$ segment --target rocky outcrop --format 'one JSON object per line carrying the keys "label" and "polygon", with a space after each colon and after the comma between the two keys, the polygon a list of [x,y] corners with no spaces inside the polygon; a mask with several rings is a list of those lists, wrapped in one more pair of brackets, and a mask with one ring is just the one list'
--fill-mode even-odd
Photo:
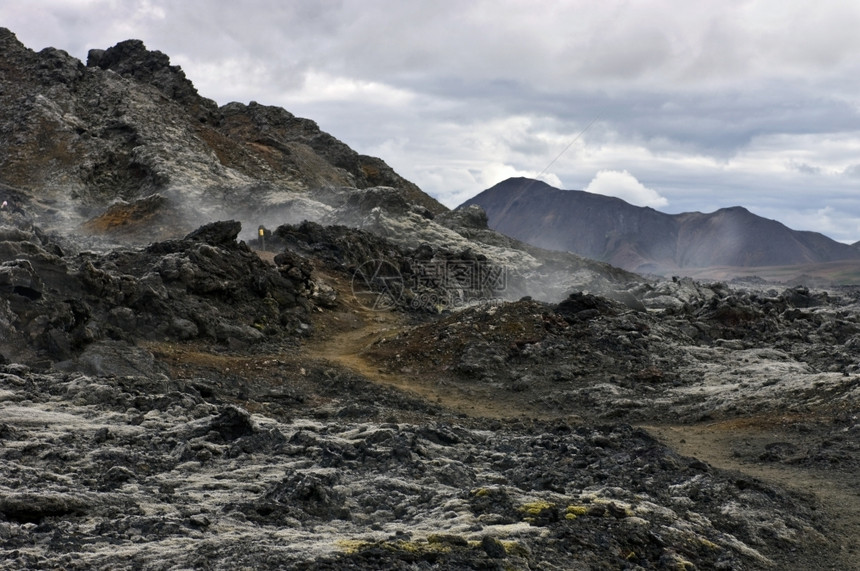
{"label": "rocky outcrop", "polygon": [[[448,210],[424,193],[415,185],[403,179],[380,159],[359,154],[329,134],[322,132],[314,121],[296,117],[284,109],[251,102],[250,104],[231,103],[221,108],[217,133],[203,132],[223,163],[257,179],[276,182],[283,180],[289,188],[312,189],[328,186],[342,186],[355,188],[390,187],[397,190],[405,201],[417,204],[435,213]],[[241,147],[236,147],[235,142],[241,142]]]}
{"label": "rocky outcrop", "polygon": [[293,256],[280,258],[281,266],[269,266],[237,239],[241,226],[238,222],[223,222],[206,225],[182,239],[155,243],[143,249],[115,250],[105,254],[82,252],[72,255],[53,252],[50,244],[23,230],[7,231],[0,246],[9,260],[0,264],[0,287],[3,291],[0,352],[6,359],[32,363],[53,362],[58,366],[71,367],[106,343],[121,341],[130,345],[147,340],[205,340],[234,346],[274,339],[285,341],[308,332],[307,316],[314,288],[310,268]]}
{"label": "rocky outcrop", "polygon": [[203,121],[213,121],[217,114],[217,105],[214,101],[202,98],[179,66],[170,65],[169,57],[161,52],[148,50],[141,40],[125,40],[106,50],[93,49],[88,52],[87,67],[109,70],[145,85],[152,85],[156,87],[169,98],[197,111],[199,119]]}

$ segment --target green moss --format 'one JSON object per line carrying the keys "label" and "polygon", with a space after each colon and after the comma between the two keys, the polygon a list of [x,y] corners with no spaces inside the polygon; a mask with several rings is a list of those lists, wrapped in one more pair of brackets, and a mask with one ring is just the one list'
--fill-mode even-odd
{"label": "green moss", "polygon": [[488,489],[484,488],[478,488],[471,491],[471,494],[477,497],[486,497],[490,493]]}

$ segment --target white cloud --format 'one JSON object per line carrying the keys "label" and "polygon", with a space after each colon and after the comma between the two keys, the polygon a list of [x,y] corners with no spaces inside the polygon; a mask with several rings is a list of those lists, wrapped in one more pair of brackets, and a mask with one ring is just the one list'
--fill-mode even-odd
{"label": "white cloud", "polygon": [[[220,104],[236,101],[247,103],[254,100],[264,104],[272,104],[267,97],[275,70],[261,62],[248,57],[233,57],[216,61],[194,60],[185,55],[168,54],[172,64],[180,66],[193,83],[202,96],[215,100]],[[230,86],[228,90],[223,87]]]}
{"label": "white cloud", "polygon": [[[781,222],[794,230],[808,230],[822,233],[838,241],[850,244],[860,240],[860,217],[848,210],[832,205],[827,205],[822,208],[816,209],[805,209],[799,207],[791,211],[785,211],[779,212]],[[770,212],[766,211],[760,214],[767,217],[773,217]]]}
{"label": "white cloud", "polygon": [[668,205],[668,200],[652,189],[646,187],[627,171],[603,170],[598,172],[585,189],[587,192],[620,198],[632,204],[639,206],[662,207]]}
{"label": "white cloud", "polygon": [[306,73],[302,91],[288,95],[291,100],[300,102],[315,101],[343,101],[358,100],[386,106],[400,106],[407,105],[413,98],[413,94],[406,90],[400,89],[378,82],[331,75],[325,72],[311,70]]}

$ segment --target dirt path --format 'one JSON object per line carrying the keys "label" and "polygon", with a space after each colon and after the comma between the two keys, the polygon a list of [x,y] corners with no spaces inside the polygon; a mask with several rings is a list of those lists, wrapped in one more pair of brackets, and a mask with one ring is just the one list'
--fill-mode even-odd
{"label": "dirt path", "polygon": [[[383,339],[388,335],[392,336],[407,325],[402,318],[391,312],[362,311],[357,317],[354,313],[341,325],[348,330],[329,333],[322,338],[317,338],[306,344],[304,350],[306,357],[328,361],[351,370],[370,380],[389,386],[393,386],[411,393],[433,400],[433,394],[427,391],[419,391],[418,387],[401,376],[388,374],[375,367],[362,358],[361,353],[367,347]],[[329,321],[329,330],[334,322]]]}
{"label": "dirt path", "polygon": [[813,497],[818,501],[833,535],[829,538],[840,551],[828,560],[838,559],[844,566],[839,569],[860,569],[860,475],[853,475],[833,470],[825,470],[775,462],[754,461],[755,453],[747,460],[744,449],[754,447],[762,441],[785,440],[785,434],[774,431],[773,427],[759,426],[754,422],[729,421],[694,425],[677,426],[669,425],[653,425],[641,426],[656,438],[680,454],[697,458],[717,468],[737,471],[785,489]]}
{"label": "dirt path", "polygon": [[[349,314],[330,315],[323,326],[326,332],[305,345],[304,353],[308,358],[324,360],[346,368],[376,383],[398,389],[468,416],[501,419],[510,419],[524,416],[527,410],[514,398],[500,398],[498,392],[491,394],[489,389],[464,389],[442,382],[430,382],[420,377],[420,372],[413,371],[395,373],[384,371],[363,356],[364,350],[374,344],[396,335],[410,326],[404,314],[388,311],[376,311],[354,306]],[[528,416],[536,416],[529,412]]]}

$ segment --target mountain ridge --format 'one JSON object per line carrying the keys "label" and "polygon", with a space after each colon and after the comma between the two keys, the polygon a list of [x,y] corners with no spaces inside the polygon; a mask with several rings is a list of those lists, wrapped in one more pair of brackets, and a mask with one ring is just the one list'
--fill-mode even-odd
{"label": "mountain ridge", "polygon": [[540,181],[520,177],[507,179],[466,201],[461,206],[478,205],[486,211],[491,228],[542,248],[569,251],[632,271],[651,273],[665,273],[687,268],[704,268],[718,266],[750,267],[810,264],[860,258],[857,248],[836,242],[820,233],[793,230],[779,222],[758,216],[741,206],[722,208],[712,213],[690,212],[678,214],[666,214],[649,207],[634,206],[620,199],[576,190],[561,190]]}

